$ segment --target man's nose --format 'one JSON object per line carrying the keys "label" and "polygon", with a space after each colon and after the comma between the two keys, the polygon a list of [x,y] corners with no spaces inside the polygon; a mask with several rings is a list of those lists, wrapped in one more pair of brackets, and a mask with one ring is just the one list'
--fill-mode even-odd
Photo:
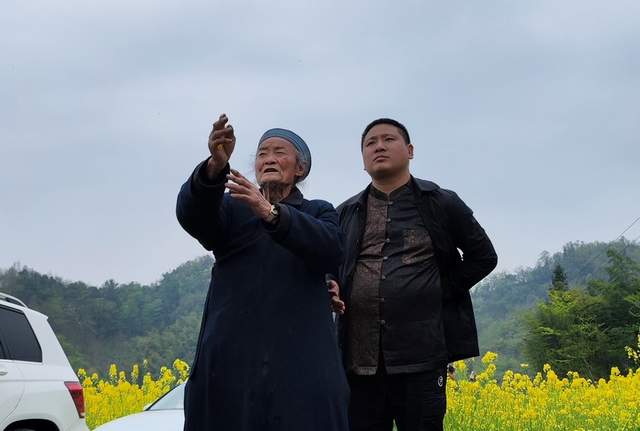
{"label": "man's nose", "polygon": [[377,141],[376,141],[374,149],[375,149],[375,152],[384,151],[387,149],[385,144],[383,140],[379,140]]}

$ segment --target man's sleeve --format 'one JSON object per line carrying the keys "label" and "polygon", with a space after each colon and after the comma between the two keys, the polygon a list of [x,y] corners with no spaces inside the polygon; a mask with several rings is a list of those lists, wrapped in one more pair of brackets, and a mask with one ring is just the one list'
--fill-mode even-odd
{"label": "man's sleeve", "polygon": [[475,218],[471,209],[460,199],[456,193],[449,191],[448,215],[451,219],[451,235],[454,241],[454,245],[463,252],[461,265],[455,270],[454,277],[457,287],[468,290],[485,277],[497,266],[497,254],[487,234]]}

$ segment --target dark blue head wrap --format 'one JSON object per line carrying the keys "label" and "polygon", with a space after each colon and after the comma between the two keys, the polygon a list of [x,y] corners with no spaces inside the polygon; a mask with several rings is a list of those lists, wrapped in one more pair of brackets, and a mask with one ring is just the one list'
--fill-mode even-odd
{"label": "dark blue head wrap", "polygon": [[276,137],[284,139],[291,143],[298,152],[305,169],[300,181],[304,180],[309,174],[311,167],[311,153],[306,143],[302,138],[292,131],[280,128],[274,128],[266,131],[259,140],[259,146],[265,139]]}

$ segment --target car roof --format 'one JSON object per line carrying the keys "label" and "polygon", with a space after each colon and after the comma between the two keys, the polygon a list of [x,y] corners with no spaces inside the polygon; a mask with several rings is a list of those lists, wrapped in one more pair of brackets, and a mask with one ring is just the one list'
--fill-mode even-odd
{"label": "car roof", "polygon": [[18,310],[30,315],[36,315],[45,319],[48,320],[48,317],[44,314],[30,308],[21,300],[11,295],[1,292],[0,293],[0,305],[1,305]]}
{"label": "car roof", "polygon": [[15,305],[18,305],[22,307],[28,308],[26,304],[22,301],[16,297],[2,292],[0,292],[0,300],[11,303]]}

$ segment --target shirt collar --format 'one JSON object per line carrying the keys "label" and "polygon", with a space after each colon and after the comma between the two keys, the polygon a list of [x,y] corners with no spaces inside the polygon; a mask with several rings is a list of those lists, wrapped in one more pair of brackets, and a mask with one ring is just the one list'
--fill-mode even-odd
{"label": "shirt collar", "polygon": [[394,190],[388,195],[385,193],[377,189],[371,183],[369,194],[380,200],[386,201],[392,199],[396,199],[398,196],[408,192],[412,193],[414,188],[412,178],[407,183],[401,186]]}

